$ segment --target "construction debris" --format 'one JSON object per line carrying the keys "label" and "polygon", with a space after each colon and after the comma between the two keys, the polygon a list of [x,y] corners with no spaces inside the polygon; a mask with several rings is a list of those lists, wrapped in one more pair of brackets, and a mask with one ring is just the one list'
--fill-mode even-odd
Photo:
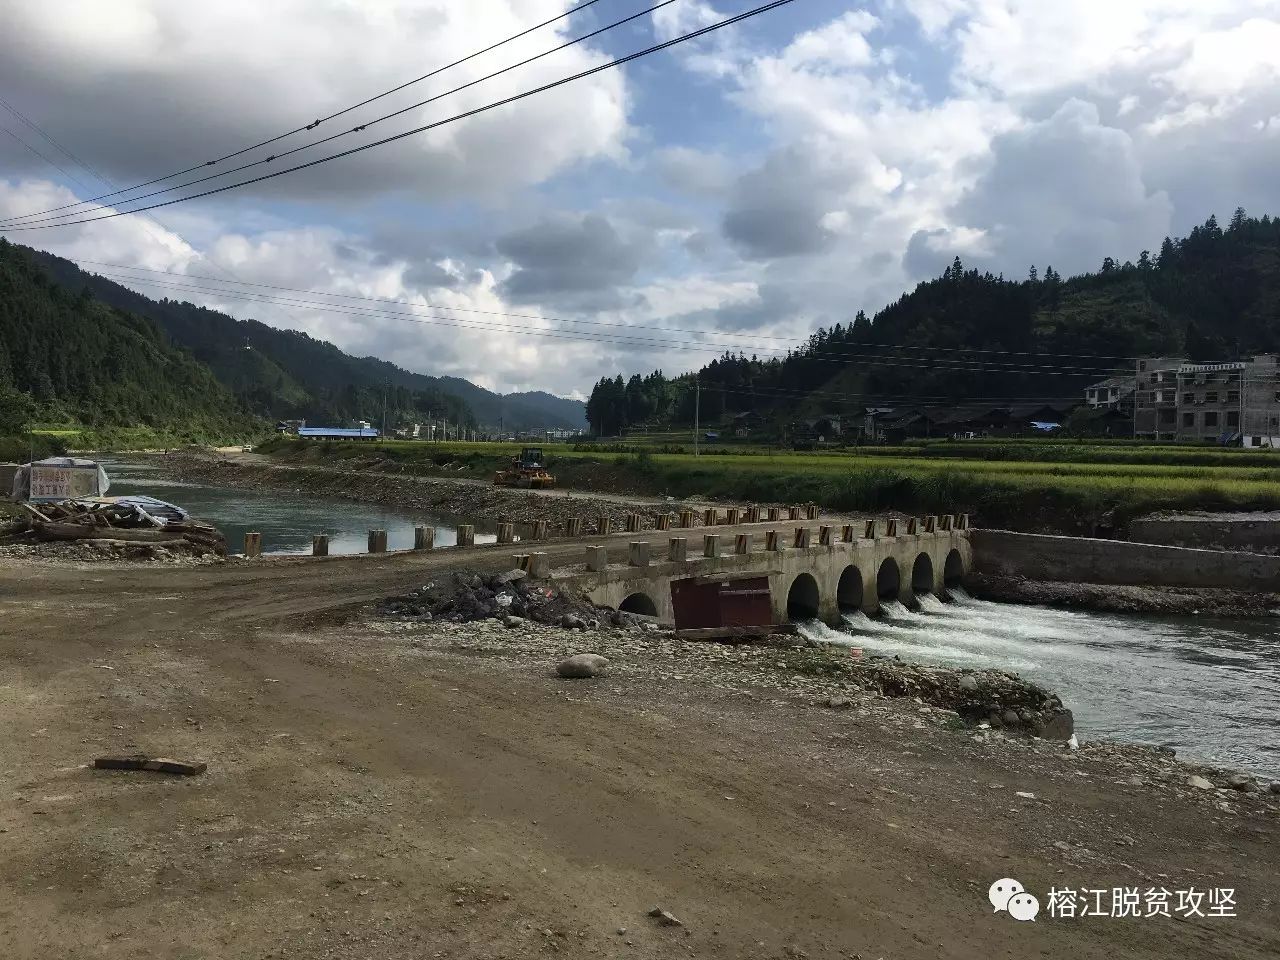
{"label": "construction debris", "polygon": [[207,554],[226,555],[227,547],[224,535],[212,525],[193,519],[182,508],[148,497],[99,497],[43,503],[23,503],[19,505],[24,514],[14,523],[0,533],[0,545],[7,546],[56,541],[110,541],[122,544],[143,544],[181,546],[201,555]]}
{"label": "construction debris", "polygon": [[126,756],[110,756],[95,758],[94,767],[98,769],[105,769],[139,771],[151,771],[189,776],[202,775],[207,769],[207,762],[189,762],[166,758],[150,758],[141,754]]}

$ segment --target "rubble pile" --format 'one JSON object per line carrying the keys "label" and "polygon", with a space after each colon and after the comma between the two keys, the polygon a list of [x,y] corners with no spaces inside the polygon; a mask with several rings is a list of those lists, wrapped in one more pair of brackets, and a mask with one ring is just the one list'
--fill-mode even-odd
{"label": "rubble pile", "polygon": [[379,606],[379,612],[408,619],[469,622],[491,618],[532,620],[542,624],[582,629],[606,625],[622,625],[632,619],[632,615],[596,607],[584,598],[568,594],[544,583],[527,579],[523,571],[513,570],[503,574],[492,575],[463,571],[443,573],[413,592],[384,600]]}
{"label": "rubble pile", "polygon": [[1020,729],[1051,739],[1066,740],[1075,729],[1071,711],[1064,707],[1060,698],[1039,685],[1008,672],[996,670],[960,671],[908,663],[892,658],[871,658],[851,662],[846,671],[860,686],[893,697],[917,697],[926,703],[951,710],[969,722],[987,724],[992,728]]}
{"label": "rubble pile", "polygon": [[[182,556],[227,555],[225,536],[212,525],[192,518],[180,508],[148,497],[101,497],[42,503],[21,503],[19,516],[0,532],[0,547],[20,547],[47,544],[66,544],[65,552],[93,555],[125,552],[149,558],[168,551]],[[35,555],[45,555],[46,551],[35,551]]]}

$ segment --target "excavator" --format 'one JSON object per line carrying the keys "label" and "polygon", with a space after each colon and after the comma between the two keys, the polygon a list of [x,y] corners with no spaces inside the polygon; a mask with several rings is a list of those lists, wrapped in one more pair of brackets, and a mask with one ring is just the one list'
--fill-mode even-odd
{"label": "excavator", "polygon": [[518,457],[513,457],[509,467],[495,472],[494,485],[534,489],[548,489],[555,486],[555,477],[544,467],[543,454],[542,448],[524,447]]}

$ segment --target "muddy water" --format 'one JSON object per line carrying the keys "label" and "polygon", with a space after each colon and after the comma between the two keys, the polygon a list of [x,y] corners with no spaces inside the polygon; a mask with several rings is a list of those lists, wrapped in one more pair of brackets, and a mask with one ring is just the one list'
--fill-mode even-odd
{"label": "muddy water", "polygon": [[1077,729],[1083,739],[1100,737],[1174,747],[1180,756],[1280,779],[1280,617],[1252,620],[1100,614],[979,601],[957,590],[951,603],[926,595],[918,612],[891,602],[877,619],[858,613],[846,614],[839,630],[815,623],[804,626],[810,637],[861,648],[866,652],[937,665],[1011,670],[1055,690],[1075,712]]}

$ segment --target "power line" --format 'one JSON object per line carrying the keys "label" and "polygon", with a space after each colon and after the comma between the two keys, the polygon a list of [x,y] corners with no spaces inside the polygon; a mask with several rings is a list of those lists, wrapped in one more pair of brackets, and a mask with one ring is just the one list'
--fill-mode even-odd
{"label": "power line", "polygon": [[507,105],[644,57],[789,4],[795,0],[775,0],[748,11],[577,73],[467,111],[369,143],[288,168],[190,195],[123,211],[117,211],[99,216],[48,224],[6,227],[3,232],[34,230],[89,223],[147,211],[221,193],[316,166],[384,145]]}
{"label": "power line", "polygon": [[[211,181],[269,163],[364,130],[368,127],[409,112],[474,86],[572,46],[583,42],[669,5],[677,0],[663,0],[655,5],[526,59],[393,112],[324,138],[254,161],[210,175],[119,201],[123,203],[134,203]],[[13,218],[22,220],[21,225],[52,224],[72,216],[81,216],[100,210],[114,209],[112,205],[100,205],[90,209],[43,219]]]}
{"label": "power line", "polygon": [[[70,151],[35,122],[16,109],[10,102],[0,96],[0,103],[7,111],[20,120],[79,167],[108,186],[115,186],[110,179]],[[201,252],[175,230],[163,223],[152,214],[146,214],[145,219],[181,240],[194,254],[231,279],[216,281],[242,283],[231,270],[224,267],[211,257]],[[39,157],[61,172],[69,179],[84,188],[84,184],[46,156],[6,129],[7,132]],[[144,229],[163,244],[165,240],[144,223]]]}
{"label": "power line", "polygon": [[[616,335],[600,332],[540,331],[524,325],[466,322],[452,318],[384,310],[375,310],[278,296],[250,291],[237,291],[103,273],[109,279],[148,284],[163,289],[202,293],[283,307],[301,307],[358,317],[388,317],[435,325],[508,332],[536,336],[553,336],[557,338],[633,346],[718,354],[735,349],[773,355],[771,359],[783,360],[790,353],[743,344],[696,344],[686,341]],[[1050,367],[1004,364],[987,361],[950,358],[936,360],[856,355],[847,354],[834,356],[801,355],[801,359],[848,365],[899,367],[940,371],[1051,375],[1079,377],[1099,373],[1098,368]],[[405,303],[401,305],[412,309],[414,305]]]}
{"label": "power line", "polygon": [[346,114],[466,62],[594,5],[600,0],[587,0],[557,16],[542,22],[507,38],[358,103],[281,134],[208,161],[159,177],[86,200],[8,219],[24,219],[92,203],[171,179],[225,161],[279,141],[300,132],[313,129],[320,124]]}
{"label": "power line", "polygon": [[[738,335],[731,332],[547,316],[426,303],[414,303],[401,299],[322,291],[271,284],[241,281],[229,281],[214,277],[98,261],[82,258],[67,258],[78,264],[106,267],[119,271],[154,273],[185,280],[202,280],[220,283],[234,283],[264,289],[349,300],[417,307],[444,311],[473,313],[510,318],[535,320],[571,324],[651,330],[663,332],[722,337]],[[861,348],[878,350],[931,351],[949,353],[1099,360],[1129,360],[1137,358],[1100,355],[1057,354],[1048,352],[1003,350],[999,349],[946,347],[904,344],[867,343],[856,345]],[[811,337],[785,337],[756,334],[751,339],[794,343],[804,345]],[[145,283],[149,278],[115,274]]]}

